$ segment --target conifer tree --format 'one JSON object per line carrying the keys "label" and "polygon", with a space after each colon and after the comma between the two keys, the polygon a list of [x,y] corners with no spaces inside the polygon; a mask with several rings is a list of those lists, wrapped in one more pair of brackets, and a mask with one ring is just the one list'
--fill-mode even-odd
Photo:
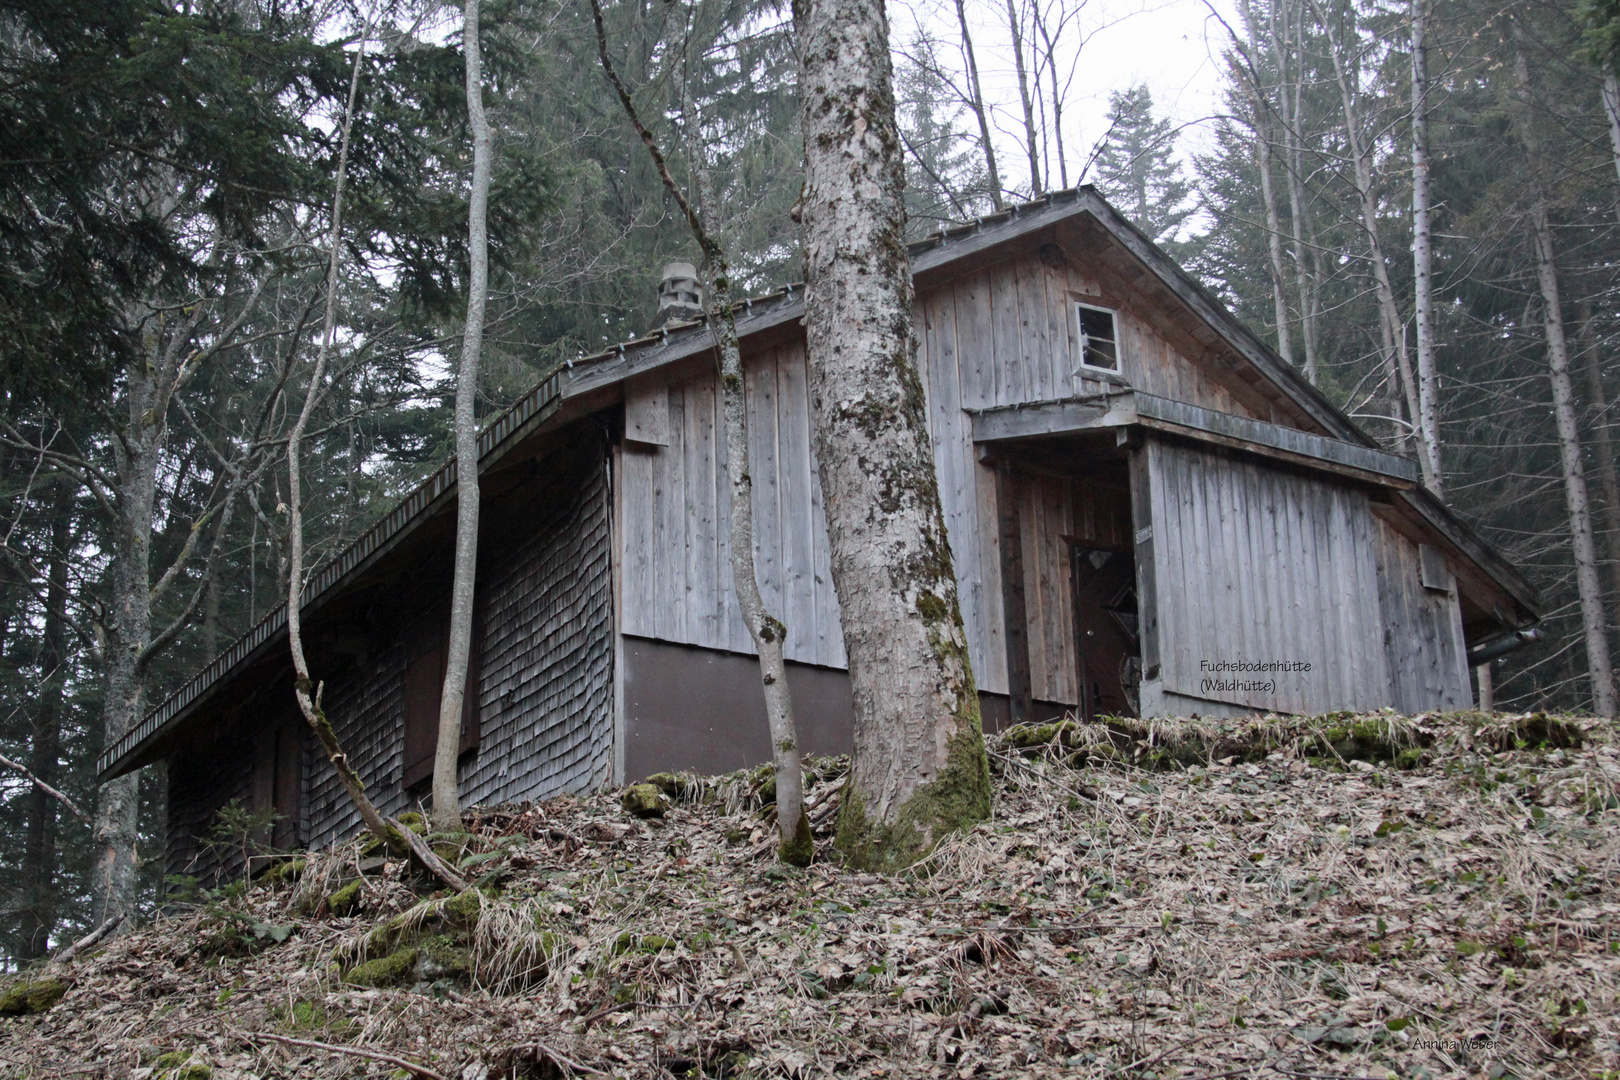
{"label": "conifer tree", "polygon": [[1125,90],[1111,93],[1107,118],[1110,126],[1095,163],[1098,189],[1132,222],[1158,244],[1170,248],[1194,211],[1190,201],[1192,189],[1174,156],[1176,130],[1169,120],[1154,117],[1151,93],[1145,84],[1138,84]]}

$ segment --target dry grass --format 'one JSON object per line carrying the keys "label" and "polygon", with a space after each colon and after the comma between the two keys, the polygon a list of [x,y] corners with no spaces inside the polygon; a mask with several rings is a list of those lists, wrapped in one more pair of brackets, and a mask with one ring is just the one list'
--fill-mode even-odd
{"label": "dry grass", "polygon": [[[1046,745],[991,744],[998,785],[993,820],[951,839],[899,879],[851,873],[824,859],[804,871],[780,869],[756,852],[768,832],[756,809],[759,776],[684,781],[665,821],[631,822],[611,793],[483,813],[465,864],[490,890],[466,936],[469,978],[379,991],[345,984],[333,959],[359,959],[376,926],[400,917],[429,929],[444,919],[443,898],[420,899],[405,866],[366,878],[362,914],[346,919],[300,917],[357,871],[353,847],[313,857],[297,887],[254,891],[236,905],[255,920],[300,924],[291,939],[240,959],[205,959],[193,947],[216,910],[181,914],[125,938],[77,968],[74,988],[43,1017],[0,1020],[0,1077],[143,1077],[161,1052],[188,1049],[220,1079],[388,1075],[393,1067],[354,1056],[245,1038],[258,1031],[390,1053],[450,1077],[563,1076],[585,1068],[623,1077],[1286,1077],[1614,1077],[1620,1066],[1616,995],[1620,982],[1620,757],[1609,729],[1584,721],[1584,746],[1546,750],[1574,730],[1533,728],[1526,718],[1384,716],[1223,727],[1206,721],[1119,725],[1111,735],[1089,728]],[[1394,751],[1424,752],[1416,768],[1340,760],[1332,739],[1358,723]],[[837,765],[819,762],[811,799],[824,815],[839,782]],[[1101,763],[1070,769],[1078,749]]]}

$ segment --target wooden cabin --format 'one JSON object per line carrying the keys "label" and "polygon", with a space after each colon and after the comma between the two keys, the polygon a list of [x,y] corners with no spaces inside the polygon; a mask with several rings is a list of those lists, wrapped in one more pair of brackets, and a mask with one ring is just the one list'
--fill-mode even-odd
{"label": "wooden cabin", "polygon": [[[1061,715],[1303,713],[1388,706],[1406,713],[1471,705],[1469,650],[1489,648],[1538,620],[1533,589],[1421,485],[1413,462],[1383,451],[1088,187],[1047,197],[928,239],[913,247],[919,363],[966,632],[987,728]],[[482,514],[474,663],[463,735],[462,797],[485,805],[597,788],[665,769],[732,770],[769,758],[762,692],[730,581],[727,466],[711,333],[694,317],[555,373],[482,433]],[[398,813],[427,795],[447,620],[456,479],[451,462],[315,578],[304,595],[307,645],[338,735],[383,811]],[[228,799],[278,810],[282,846],[329,844],[358,822],[293,706],[283,611],[273,613],[100,758],[104,779],[165,758],[170,764],[169,872],[211,871],[197,838]],[[758,567],[767,604],[789,627],[786,649],[802,741],[812,753],[847,751],[853,717],[809,416],[801,289],[749,301],[741,315]]]}

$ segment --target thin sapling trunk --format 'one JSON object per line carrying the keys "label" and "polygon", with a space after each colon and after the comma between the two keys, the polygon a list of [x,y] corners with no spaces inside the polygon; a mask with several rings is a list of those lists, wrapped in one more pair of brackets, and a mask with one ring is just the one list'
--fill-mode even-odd
{"label": "thin sapling trunk", "polygon": [[757,649],[771,739],[775,774],[779,859],[791,865],[809,865],[814,851],[808,818],[804,808],[801,755],[786,674],[784,653],[786,626],[767,611],[759,587],[753,555],[754,542],[744,382],[727,259],[722,245],[711,235],[697,210],[672,177],[660,147],[643,123],[608,54],[606,33],[598,0],[592,0],[600,61],[634,129],[646,147],[665,188],[686,217],[691,233],[704,255],[709,274],[709,324],[715,339],[719,358],[730,487],[730,560],[740,612]]}
{"label": "thin sapling trunk", "polygon": [[457,472],[457,520],[453,586],[445,678],[442,691],[432,787],[432,820],[438,832],[462,831],[457,770],[473,625],[480,497],[478,467],[478,435],[475,411],[488,284],[487,210],[492,164],[492,137],[482,98],[481,57],[479,38],[480,0],[466,0],[463,32],[467,105],[473,145],[473,170],[469,204],[469,290],[456,397],[455,426]]}

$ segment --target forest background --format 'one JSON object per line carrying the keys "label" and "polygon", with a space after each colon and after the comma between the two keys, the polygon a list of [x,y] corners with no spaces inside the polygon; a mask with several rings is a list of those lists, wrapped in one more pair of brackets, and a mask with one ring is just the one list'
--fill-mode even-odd
{"label": "forest background", "polygon": [[[101,798],[139,799],[142,897],[157,903],[165,779],[155,766],[110,792],[93,782],[98,750],[269,612],[287,592],[285,438],[307,390],[325,296],[333,178],[351,71],[359,70],[338,274],[338,334],[311,431],[304,486],[308,568],[319,569],[452,453],[450,419],[465,281],[469,151],[457,9],[423,0],[0,0],[0,674],[0,964],[23,964],[87,929],[93,808]],[[1612,446],[1620,241],[1620,89],[1608,74],[1620,39],[1620,8],[1532,2],[1247,0],[1196,15],[1219,68],[1220,106],[1190,134],[1157,109],[1146,84],[1113,87],[1106,116],[1082,139],[1077,77],[1121,13],[1095,0],[920,0],[894,9],[898,99],[906,148],[910,229],[918,236],[1075,183],[1092,183],[1380,441],[1423,462],[1428,481],[1532,578],[1544,594],[1544,639],[1494,664],[1498,708],[1614,711],[1610,661],[1620,599],[1620,490]],[[557,367],[647,330],[663,262],[694,257],[691,241],[598,67],[589,8],[564,0],[490,0],[482,14],[487,96],[497,147],[490,225],[492,286],[478,413],[489,417]],[[604,7],[617,62],[682,177],[706,168],[705,190],[743,295],[800,279],[793,214],[802,174],[792,17],[770,0],[626,0]]]}

